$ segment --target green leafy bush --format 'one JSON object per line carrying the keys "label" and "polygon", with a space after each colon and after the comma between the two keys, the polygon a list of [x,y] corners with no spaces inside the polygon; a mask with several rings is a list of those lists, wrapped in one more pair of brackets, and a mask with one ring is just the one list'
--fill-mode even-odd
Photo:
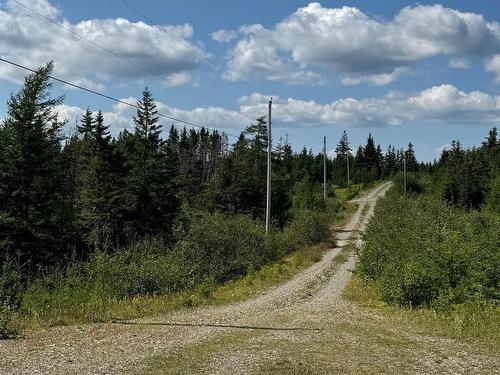
{"label": "green leafy bush", "polygon": [[375,216],[367,228],[364,247],[359,260],[359,272],[364,278],[375,281],[381,291],[383,299],[388,302],[414,306],[431,305],[438,307],[445,307],[473,300],[500,301],[500,219],[498,215],[481,212],[467,212],[451,208],[439,199],[429,195],[415,197],[403,198],[394,191],[378,203]]}
{"label": "green leafy bush", "polygon": [[10,263],[6,263],[1,267],[0,282],[0,339],[5,339],[15,334],[15,330],[11,326],[11,322],[15,308],[19,306],[21,295],[21,290],[22,286],[20,273],[15,270]]}
{"label": "green leafy bush", "polygon": [[56,311],[73,311],[77,312],[79,308],[92,308],[99,309],[108,301],[126,298],[138,295],[149,295],[176,292],[186,287],[186,276],[183,272],[183,268],[178,259],[162,245],[161,241],[150,239],[135,244],[112,255],[102,252],[95,253],[88,262],[73,264],[62,270],[56,271],[29,284],[23,295],[20,311],[25,314],[42,316],[46,314],[52,314]]}
{"label": "green leafy bush", "polygon": [[199,219],[192,222],[188,232],[175,249],[176,256],[180,258],[190,279],[195,282],[208,278],[212,279],[216,282],[220,282],[243,275],[249,270],[258,268],[274,257],[265,246],[265,233],[262,223],[243,215],[228,217],[219,213],[202,215]]}
{"label": "green leafy bush", "polygon": [[0,302],[0,340],[6,339],[11,337],[15,335],[15,330],[11,327],[11,323],[12,317],[14,312],[12,307],[4,302]]}
{"label": "green leafy bush", "polygon": [[500,175],[491,181],[491,189],[488,195],[487,200],[487,210],[488,210],[495,213],[500,215]]}
{"label": "green leafy bush", "polygon": [[[424,190],[424,184],[421,177],[417,173],[409,172],[408,171],[406,179],[406,190],[408,194],[421,194]],[[404,177],[403,173],[397,173],[394,177],[394,185],[397,191],[404,194]]]}
{"label": "green leafy bush", "polygon": [[331,231],[332,217],[325,212],[319,211],[304,210],[295,215],[289,226],[285,228],[284,232],[285,236],[285,241],[294,249],[305,246],[309,246],[322,241],[326,241],[330,239]]}
{"label": "green leafy bush", "polygon": [[[133,244],[112,254],[101,251],[95,252],[87,262],[75,263],[32,281],[25,290],[20,301],[20,313],[37,321],[50,318],[51,324],[58,324],[58,317],[61,317],[61,323],[78,321],[82,315],[86,320],[101,319],[106,316],[106,306],[114,302],[133,297],[174,293],[189,289],[195,289],[209,294],[215,284],[243,276],[266,265],[283,259],[293,251],[329,239],[331,218],[326,212],[303,211],[296,215],[289,226],[283,231],[272,229],[269,236],[265,236],[265,230],[262,222],[243,215],[227,216],[219,213],[192,215],[177,245],[172,249],[159,239],[151,238]],[[10,276],[9,285],[17,285]],[[332,210],[341,206],[332,203]],[[3,287],[0,292],[13,289]]]}

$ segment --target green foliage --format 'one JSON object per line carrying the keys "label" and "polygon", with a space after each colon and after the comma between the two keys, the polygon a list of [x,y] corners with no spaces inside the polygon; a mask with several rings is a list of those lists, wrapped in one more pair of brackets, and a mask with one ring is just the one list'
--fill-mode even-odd
{"label": "green foliage", "polygon": [[2,267],[0,277],[0,340],[11,337],[16,333],[11,324],[15,309],[19,306],[22,291],[21,274],[15,270],[9,262],[6,262]]}
{"label": "green foliage", "polygon": [[185,288],[186,276],[183,272],[183,267],[177,258],[167,251],[162,241],[158,239],[142,241],[128,248],[119,251],[112,255],[101,252],[96,252],[88,262],[70,265],[66,269],[38,279],[29,285],[22,297],[20,312],[27,316],[35,316],[40,319],[49,316],[79,314],[83,311],[95,311],[96,317],[108,303],[138,295],[149,295],[173,293]]}
{"label": "green foliage", "polygon": [[14,312],[13,308],[5,302],[0,301],[0,340],[6,339],[11,337],[15,335],[16,331],[11,327],[11,323]]}
{"label": "green foliage", "polygon": [[[406,190],[408,194],[421,194],[424,190],[424,182],[421,176],[413,172],[408,172],[406,178]],[[403,173],[397,173],[394,177],[394,185],[396,189],[400,194],[404,194],[404,177]]]}
{"label": "green foliage", "polygon": [[484,212],[465,212],[450,208],[444,202],[430,195],[423,195],[404,199],[394,191],[378,204],[375,215],[366,232],[364,247],[359,260],[359,272],[364,278],[375,281],[379,287],[384,300],[388,302],[414,306],[429,305],[444,307],[473,300],[482,300],[499,301],[500,254],[498,250],[500,242],[500,217]]}
{"label": "green foliage", "polygon": [[450,150],[444,150],[438,163],[434,175],[435,183],[437,190],[441,197],[451,205],[469,210],[480,210],[486,202],[490,189],[495,187],[492,183],[495,178],[500,172],[500,140],[498,137],[496,127],[489,131],[489,135],[479,148],[473,148],[465,151],[459,141],[452,141]]}
{"label": "green foliage", "polygon": [[62,218],[59,210],[62,194],[61,188],[63,179],[60,166],[61,160],[61,131],[62,124],[58,121],[55,107],[62,103],[62,98],[52,98],[50,94],[51,85],[49,78],[54,64],[50,63],[25,78],[23,88],[16,94],[11,96],[7,104],[8,108],[6,118],[0,126],[0,215],[0,234],[1,256],[6,254],[6,258],[15,256],[20,258],[20,264],[33,260],[49,264],[53,262],[53,258],[60,250],[61,231],[59,226]]}
{"label": "green foliage", "polygon": [[319,210],[324,208],[323,195],[322,190],[320,190],[318,185],[317,185],[312,182],[306,177],[301,181],[296,184],[292,192],[292,210],[291,208],[292,215],[299,213],[304,210]]}
{"label": "green foliage", "polygon": [[284,231],[287,243],[296,248],[311,245],[322,241],[326,241],[330,240],[331,228],[333,217],[324,212],[318,211],[304,210],[296,215],[288,227]]}
{"label": "green foliage", "polygon": [[180,242],[176,249],[176,253],[180,258],[190,278],[197,282],[206,278],[210,278],[219,283],[229,279],[244,275],[251,269],[257,269],[272,258],[265,245],[265,233],[262,223],[252,220],[246,216],[240,215],[232,217],[226,217],[218,213],[208,215],[203,215],[192,222],[188,233]]}
{"label": "green foliage", "polygon": [[497,214],[500,215],[500,175],[493,179],[491,183],[491,187],[487,200],[487,210],[488,210]]}
{"label": "green foliage", "polygon": [[22,290],[22,278],[20,273],[12,266],[10,262],[6,262],[1,268],[0,281],[0,303],[4,303],[6,305],[14,307],[18,306],[20,301]]}

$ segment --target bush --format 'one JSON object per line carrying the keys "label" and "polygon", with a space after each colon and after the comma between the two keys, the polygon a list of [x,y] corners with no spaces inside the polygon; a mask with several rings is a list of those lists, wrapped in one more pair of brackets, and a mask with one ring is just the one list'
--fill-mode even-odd
{"label": "bush", "polygon": [[[424,190],[424,184],[421,177],[416,173],[408,172],[406,182],[406,190],[408,194],[421,194]],[[403,173],[399,173],[394,176],[394,185],[396,189],[400,194],[404,194],[404,177]]]}
{"label": "bush", "polygon": [[11,321],[14,313],[14,309],[18,307],[20,303],[22,283],[21,282],[21,274],[15,270],[10,263],[5,263],[2,267],[0,277],[0,339],[5,339],[15,334],[15,332],[11,326]]}
{"label": "bush", "polygon": [[79,309],[90,308],[98,309],[111,300],[117,300],[138,295],[149,295],[176,292],[185,288],[186,284],[182,266],[177,258],[163,246],[161,241],[154,239],[149,239],[135,244],[112,255],[102,252],[95,253],[88,262],[70,265],[65,270],[53,271],[50,275],[39,279],[29,284],[22,297],[21,312],[28,315],[41,316],[59,311],[74,311],[77,315]]}
{"label": "bush", "polygon": [[20,301],[22,289],[22,285],[21,274],[8,262],[3,265],[1,269],[0,280],[0,303],[14,307],[18,307]]}
{"label": "bush", "polygon": [[[266,238],[263,223],[243,215],[227,216],[220,214],[203,214],[191,217],[176,247],[172,250],[160,240],[152,238],[135,243],[112,254],[101,251],[95,252],[87,262],[71,264],[29,284],[23,294],[19,312],[33,321],[48,320],[53,324],[64,324],[75,321],[105,319],[110,304],[135,296],[170,294],[189,289],[196,289],[202,295],[210,293],[214,285],[248,274],[271,262],[280,261],[293,251],[326,240],[330,233],[330,216],[323,212],[302,211],[283,232],[273,229]],[[3,284],[10,285],[0,291],[17,290],[14,274],[3,273]],[[13,293],[9,292],[5,300],[19,304]],[[4,306],[4,312],[11,312]]]}
{"label": "bush", "polygon": [[15,335],[15,330],[11,326],[11,322],[13,315],[13,308],[9,305],[3,302],[0,302],[0,340],[6,339],[11,337]]}
{"label": "bush", "polygon": [[491,183],[491,188],[487,198],[487,210],[495,213],[500,215],[500,175],[493,179]]}
{"label": "bush", "polygon": [[375,216],[370,223],[365,234],[364,248],[359,259],[359,271],[362,277],[376,282],[385,301],[398,304],[415,306],[430,305],[442,307],[474,300],[489,301],[500,301],[500,294],[498,286],[500,281],[500,219],[498,215],[481,212],[467,212],[451,208],[446,203],[429,195],[403,198],[393,191],[380,201],[377,206]]}
{"label": "bush", "polygon": [[295,185],[292,194],[292,206],[291,211],[292,215],[296,215],[302,211],[306,210],[309,211],[315,211],[323,209],[324,207],[322,188],[321,185],[310,181],[308,177],[307,177]]}
{"label": "bush", "polygon": [[265,246],[265,231],[261,222],[253,220],[246,216],[241,215],[228,217],[218,213],[213,214],[205,214],[192,223],[186,235],[176,247],[175,252],[183,264],[192,283],[197,283],[208,277],[218,283],[243,275],[250,270],[258,268],[274,257]]}
{"label": "bush", "polygon": [[286,241],[292,249],[296,249],[300,247],[309,246],[330,239],[332,221],[333,217],[324,212],[312,211],[308,210],[304,210],[295,215],[289,226],[285,228],[284,232]]}

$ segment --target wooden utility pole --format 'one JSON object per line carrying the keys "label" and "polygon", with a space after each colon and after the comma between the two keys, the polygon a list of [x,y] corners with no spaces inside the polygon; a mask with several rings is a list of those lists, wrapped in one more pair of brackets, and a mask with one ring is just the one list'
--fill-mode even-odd
{"label": "wooden utility pole", "polygon": [[347,161],[347,184],[349,187],[350,179],[349,162],[349,156],[350,158],[349,151],[348,149],[347,154],[347,159],[346,157]]}
{"label": "wooden utility pole", "polygon": [[406,157],[407,159],[406,151],[404,151],[404,170],[404,194],[406,198],[407,192],[407,162]]}
{"label": "wooden utility pole", "polygon": [[324,136],[324,144],[323,153],[324,157],[323,164],[323,170],[324,178],[323,185],[323,189],[324,201],[326,205],[327,195],[327,162],[326,143],[326,136]]}
{"label": "wooden utility pole", "polygon": [[266,230],[266,236],[269,232],[270,225],[271,203],[271,168],[272,136],[271,128],[272,122],[272,97],[269,102],[268,115],[268,141],[267,164],[267,184],[266,207],[266,224],[265,222]]}

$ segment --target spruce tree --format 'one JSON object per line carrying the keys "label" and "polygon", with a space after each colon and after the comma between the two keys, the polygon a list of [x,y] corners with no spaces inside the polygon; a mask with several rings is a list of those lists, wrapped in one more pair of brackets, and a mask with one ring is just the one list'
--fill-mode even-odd
{"label": "spruce tree", "polygon": [[63,256],[62,252],[63,248],[60,244],[62,225],[59,214],[62,208],[62,187],[64,187],[61,164],[61,129],[64,124],[58,121],[55,107],[62,103],[63,97],[52,98],[51,91],[50,75],[53,69],[52,61],[26,77],[23,86],[19,92],[10,96],[8,103],[7,117],[0,127],[0,137],[2,141],[2,147],[0,151],[0,227],[0,243],[6,253],[18,256],[22,263],[31,262],[38,264],[47,264]]}
{"label": "spruce tree", "polygon": [[108,126],[104,124],[104,118],[101,111],[92,119],[92,111],[88,110],[81,121],[82,125],[78,130],[83,134],[83,138],[80,142],[80,147],[77,174],[78,206],[78,217],[82,238],[93,246],[102,248],[109,247],[116,237],[116,229],[112,222],[111,202],[113,189],[111,136],[109,134]]}
{"label": "spruce tree", "polygon": [[343,156],[345,157],[350,154],[352,150],[349,143],[347,132],[344,130],[343,134],[337,145],[336,150],[337,156]]}
{"label": "spruce tree", "polygon": [[91,112],[89,108],[88,107],[85,113],[80,121],[80,125],[77,125],[77,129],[80,134],[81,134],[84,140],[88,140],[93,138],[94,134],[95,126],[95,119],[94,121],[92,110]]}
{"label": "spruce tree", "polygon": [[410,142],[406,151],[406,159],[407,171],[410,172],[417,172],[419,168],[419,166],[415,156],[415,153],[413,148],[413,144]]}
{"label": "spruce tree", "polygon": [[346,182],[349,183],[352,165],[351,158],[351,152],[352,150],[349,143],[347,132],[344,130],[343,134],[336,148],[337,160],[344,166],[339,169],[342,171],[346,172],[341,174],[345,174]]}
{"label": "spruce tree", "polygon": [[176,213],[178,208],[178,204],[174,189],[174,182],[175,176],[170,175],[165,163],[166,155],[163,148],[163,141],[161,137],[162,126],[159,122],[158,112],[153,96],[147,87],[143,92],[142,100],[138,101],[138,110],[134,119],[135,129],[132,140],[133,148],[126,156],[127,160],[128,172],[127,178],[131,209],[128,213],[127,224],[129,235],[136,236],[159,234],[166,240],[171,240],[171,232]]}

